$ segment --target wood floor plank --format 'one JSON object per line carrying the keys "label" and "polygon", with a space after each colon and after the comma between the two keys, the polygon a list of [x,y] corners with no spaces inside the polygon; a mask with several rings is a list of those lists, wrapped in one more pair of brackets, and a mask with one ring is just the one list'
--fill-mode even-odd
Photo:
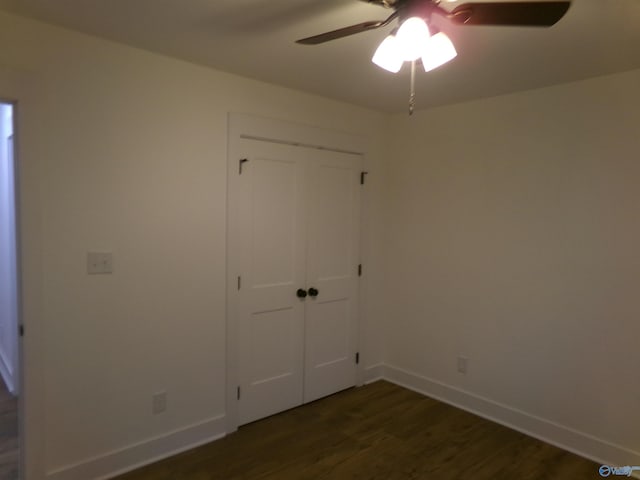
{"label": "wood floor plank", "polygon": [[594,463],[484,419],[384,381],[380,381],[360,388],[352,389],[242,427],[235,433],[225,438],[129,473],[119,476],[116,480],[385,480],[455,480],[463,478],[478,480],[542,480],[546,479],[579,480],[598,477],[598,466]]}
{"label": "wood floor plank", "polygon": [[17,398],[10,394],[3,380],[0,377],[0,480],[18,480],[19,452],[18,427],[18,411]]}

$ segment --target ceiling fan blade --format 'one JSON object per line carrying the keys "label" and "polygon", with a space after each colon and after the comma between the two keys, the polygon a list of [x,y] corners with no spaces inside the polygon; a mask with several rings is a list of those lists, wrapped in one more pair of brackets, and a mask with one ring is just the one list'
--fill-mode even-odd
{"label": "ceiling fan blade", "polygon": [[397,4],[399,0],[359,0],[366,3],[374,4],[385,7],[386,8],[392,8]]}
{"label": "ceiling fan blade", "polygon": [[451,11],[448,17],[455,23],[465,25],[490,25],[513,26],[529,26],[550,27],[560,20],[568,10],[571,5],[571,1],[545,1],[539,2],[471,3],[460,5]]}
{"label": "ceiling fan blade", "polygon": [[397,17],[398,13],[396,11],[385,20],[381,21],[369,21],[335,30],[310,37],[304,38],[296,41],[297,44],[312,45],[319,44],[348,36],[388,25],[393,19]]}

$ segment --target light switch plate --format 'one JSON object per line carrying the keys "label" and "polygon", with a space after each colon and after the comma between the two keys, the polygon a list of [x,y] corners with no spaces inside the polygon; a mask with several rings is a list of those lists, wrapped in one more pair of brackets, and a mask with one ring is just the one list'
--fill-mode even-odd
{"label": "light switch plate", "polygon": [[111,274],[113,271],[113,256],[111,252],[88,252],[87,257],[87,274]]}

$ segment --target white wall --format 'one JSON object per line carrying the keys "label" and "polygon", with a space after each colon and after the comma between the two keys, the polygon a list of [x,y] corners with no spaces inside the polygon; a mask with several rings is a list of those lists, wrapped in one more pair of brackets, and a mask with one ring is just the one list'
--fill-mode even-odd
{"label": "white wall", "polygon": [[18,352],[17,345],[18,301],[17,292],[15,203],[13,160],[9,137],[13,134],[12,121],[12,106],[8,104],[0,104],[0,373],[8,389],[14,394],[18,394],[17,356]]}
{"label": "white wall", "polygon": [[[392,312],[385,336],[387,373],[390,377],[534,433],[601,460],[630,464],[640,462],[640,433],[637,420],[640,385],[636,380],[640,356],[640,294],[640,207],[640,161],[640,70],[591,80],[419,112],[411,118],[403,115],[393,117],[389,178],[388,287]],[[470,358],[467,376],[456,372],[456,358],[459,354]]]}
{"label": "white wall", "polygon": [[[27,448],[29,480],[40,478],[44,469],[51,478],[85,480],[154,456],[190,440],[222,433],[225,404],[225,228],[227,111],[237,111],[370,136],[373,153],[368,157],[372,180],[380,167],[379,145],[383,116],[370,111],[219,72],[1,13],[0,67],[6,71],[25,72],[34,85],[23,99],[20,162],[28,171],[21,175],[21,200],[31,236],[23,242],[23,258],[41,258],[40,273],[42,284],[24,285],[24,305],[41,305],[41,311],[25,312],[26,342],[36,337],[42,344],[42,358],[27,371],[43,385],[33,382],[31,398],[42,397],[42,422],[28,428],[29,442],[43,442],[40,448]],[[374,327],[381,324],[379,282],[367,286],[365,364],[379,364],[382,352]],[[86,252],[92,250],[114,252],[114,275],[86,276]],[[378,270],[381,222],[373,210],[369,220],[370,242],[364,247],[372,261],[371,271]],[[168,410],[165,415],[151,416],[151,394],[160,390],[168,391]],[[369,186],[372,205],[379,204],[380,179]]]}

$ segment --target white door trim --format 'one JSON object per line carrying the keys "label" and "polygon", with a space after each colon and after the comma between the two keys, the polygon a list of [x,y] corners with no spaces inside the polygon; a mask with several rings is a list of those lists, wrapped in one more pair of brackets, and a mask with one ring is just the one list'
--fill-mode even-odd
{"label": "white door trim", "polygon": [[39,479],[45,476],[44,453],[45,449],[44,362],[43,356],[44,346],[42,315],[42,270],[40,180],[39,166],[35,146],[22,142],[35,128],[33,120],[37,114],[34,110],[37,92],[37,79],[32,73],[0,67],[0,100],[14,105],[14,154],[16,201],[16,241],[18,281],[18,321],[24,328],[24,337],[18,336],[18,373],[20,389],[18,412],[20,453],[20,478]]}
{"label": "white door trim", "polygon": [[[238,142],[241,138],[293,145],[303,148],[321,149],[362,156],[363,169],[367,169],[366,155],[369,142],[367,138],[351,134],[245,114],[230,113],[228,117],[227,174],[227,216],[226,329],[226,432],[230,433],[238,429],[238,417],[237,388],[239,378],[238,369],[238,351],[237,308],[239,299],[238,290],[239,226],[238,221],[239,191],[238,184],[241,158],[235,158]],[[363,343],[362,320],[363,304],[363,288],[360,284],[359,293],[359,312],[357,346],[360,350]],[[361,208],[360,252],[365,251],[362,247],[366,233],[362,216],[366,209]],[[357,366],[356,381],[358,385],[362,385],[363,365],[362,359]],[[367,199],[364,193],[361,197],[361,203]]]}

